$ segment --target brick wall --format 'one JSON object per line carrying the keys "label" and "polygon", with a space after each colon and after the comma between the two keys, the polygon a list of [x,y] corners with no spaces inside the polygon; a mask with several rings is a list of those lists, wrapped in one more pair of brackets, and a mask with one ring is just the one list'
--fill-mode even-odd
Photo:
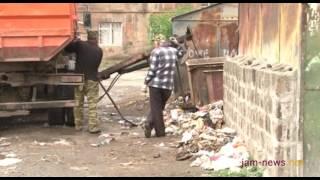
{"label": "brick wall", "polygon": [[[297,82],[297,70],[287,70],[291,68],[289,66],[277,64],[271,65],[264,64],[260,61],[255,61],[247,57],[237,57],[226,60],[224,67],[224,108],[225,118],[227,125],[237,130],[240,136],[245,140],[248,147],[253,156],[253,160],[302,160],[302,137],[300,136],[298,105]],[[302,166],[287,165],[283,167],[276,166],[270,167],[264,166],[266,176],[297,176],[301,175]],[[257,62],[262,64],[257,66]]]}

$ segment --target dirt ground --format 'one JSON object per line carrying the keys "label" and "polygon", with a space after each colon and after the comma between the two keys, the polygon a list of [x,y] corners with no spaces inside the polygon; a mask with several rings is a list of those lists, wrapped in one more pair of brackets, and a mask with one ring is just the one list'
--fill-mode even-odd
{"label": "dirt ground", "polygon": [[[102,123],[102,133],[112,134],[115,139],[108,144],[102,145],[98,147],[94,147],[90,144],[98,142],[98,135],[89,134],[86,130],[78,132],[71,127],[60,126],[52,127],[41,121],[17,124],[7,126],[0,131],[0,162],[5,159],[4,154],[13,153],[16,157],[22,161],[13,165],[0,167],[0,176],[100,176],[189,176],[201,176],[206,174],[200,168],[190,167],[190,161],[175,161],[176,148],[172,147],[181,137],[144,138],[143,130],[139,127],[128,129],[123,129],[118,121],[119,117],[106,96],[99,104],[99,116]],[[139,120],[147,115],[148,109],[148,100],[146,95],[141,91],[146,71],[143,70],[131,73],[122,76],[119,81],[110,92],[119,106],[123,114],[130,120]],[[107,86],[110,82],[110,79],[104,82]],[[61,139],[60,143],[54,144]]]}

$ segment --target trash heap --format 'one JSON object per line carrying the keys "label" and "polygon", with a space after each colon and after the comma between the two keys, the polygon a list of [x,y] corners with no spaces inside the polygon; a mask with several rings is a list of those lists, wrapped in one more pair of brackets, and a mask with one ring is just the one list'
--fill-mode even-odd
{"label": "trash heap", "polygon": [[249,156],[246,148],[239,138],[236,137],[236,131],[227,127],[221,128],[224,124],[223,111],[223,101],[218,101],[216,102],[196,109],[198,110],[194,112],[185,111],[179,108],[166,111],[164,114],[166,129],[166,134],[178,135],[182,136],[181,142],[180,140],[177,145],[178,151],[175,157],[177,161],[192,159],[191,166],[196,166],[206,170],[218,170],[225,169],[240,170],[240,166],[242,165],[242,161],[248,160]]}

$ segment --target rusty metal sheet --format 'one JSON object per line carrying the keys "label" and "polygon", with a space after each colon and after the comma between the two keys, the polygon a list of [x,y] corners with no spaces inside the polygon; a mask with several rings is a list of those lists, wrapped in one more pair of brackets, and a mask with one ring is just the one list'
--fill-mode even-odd
{"label": "rusty metal sheet", "polygon": [[249,4],[247,3],[240,3],[239,10],[239,45],[238,52],[239,50],[239,55],[246,55],[248,46],[248,26],[249,28],[248,20],[248,16],[249,10],[248,12]]}
{"label": "rusty metal sheet", "polygon": [[261,55],[262,50],[261,47],[261,27],[262,23],[261,18],[261,3],[251,3],[248,9],[249,16],[248,19],[248,23],[249,23],[247,28],[249,37],[250,37],[248,44],[248,54],[249,54],[254,57],[260,57]]}
{"label": "rusty metal sheet", "polygon": [[[216,24],[206,22],[202,22],[198,24],[192,29],[194,34],[193,38],[197,49],[200,55],[200,57],[217,57],[218,55],[218,36],[217,38],[218,32],[218,28]],[[197,58],[197,56],[194,45],[190,41],[187,45],[191,48],[188,50],[188,54],[189,58]]]}
{"label": "rusty metal sheet", "polygon": [[257,58],[261,57],[272,63],[279,62],[289,64],[297,68],[299,62],[301,41],[301,19],[299,16],[302,10],[302,5],[298,3],[291,4],[287,3],[277,4],[279,3],[249,3],[247,4],[240,4],[239,9],[239,21],[240,23],[239,28],[240,32],[239,49],[239,54],[242,55],[257,57]]}
{"label": "rusty metal sheet", "polygon": [[261,30],[262,40],[262,57],[266,59],[268,62],[273,63],[279,62],[280,58],[280,34],[279,30],[280,18],[280,7],[278,4],[274,3],[263,3],[261,4],[262,26]]}
{"label": "rusty metal sheet", "polygon": [[[226,57],[218,57],[220,58],[197,59],[193,59],[186,62],[188,73],[189,86],[191,98],[193,105],[202,105],[207,104],[216,99],[222,98],[223,90],[223,81],[221,80],[223,71],[223,64]],[[212,74],[212,71],[219,72],[219,73]]]}
{"label": "rusty metal sheet", "polygon": [[[222,56],[226,54],[231,54],[232,50],[236,49],[237,51],[239,38],[238,33],[238,3],[222,3],[222,4],[201,10],[193,13],[189,13],[185,15],[173,19],[173,34],[181,35],[185,33],[186,26],[190,26],[194,35],[194,41],[197,47],[200,57],[209,58]],[[200,61],[204,60],[198,57],[194,46],[192,42],[188,42],[187,44],[189,47],[187,54],[189,59],[197,59]],[[179,67],[181,74],[182,82],[187,82],[189,81],[187,68],[185,64],[181,64]],[[191,92],[188,83],[183,83],[183,92]],[[175,94],[182,94],[182,92],[178,92],[179,87],[178,89],[175,89]],[[207,81],[204,79],[203,84]],[[178,79],[177,75],[175,79]],[[175,84],[176,86],[179,84]]]}
{"label": "rusty metal sheet", "polygon": [[233,54],[237,54],[238,48],[238,38],[239,38],[237,30],[238,28],[238,24],[236,23],[229,23],[221,26],[219,40],[220,38],[219,47],[218,56],[224,56]]}
{"label": "rusty metal sheet", "polygon": [[[184,33],[185,26],[190,26],[193,32],[194,36],[194,40],[197,47],[199,51],[200,57],[215,57],[223,55],[219,49],[227,49],[230,53],[232,49],[228,49],[231,47],[237,46],[234,41],[237,41],[237,34],[236,32],[238,24],[238,3],[222,3],[222,4],[193,13],[178,18],[174,18],[173,23],[173,33],[180,35]],[[196,51],[192,42],[188,42],[189,47],[188,56],[190,59],[194,58],[198,58]]]}
{"label": "rusty metal sheet", "polygon": [[301,28],[301,20],[302,4],[296,3],[287,3],[281,5],[281,13],[280,42],[280,62],[283,63],[292,65],[292,66],[297,68],[299,64],[301,53],[301,33],[302,35]]}

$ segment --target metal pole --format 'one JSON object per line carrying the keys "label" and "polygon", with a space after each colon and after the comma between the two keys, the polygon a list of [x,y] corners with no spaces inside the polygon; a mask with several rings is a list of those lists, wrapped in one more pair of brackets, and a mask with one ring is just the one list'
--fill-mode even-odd
{"label": "metal pole", "polygon": [[108,92],[102,84],[101,81],[98,81],[100,85],[104,91],[105,93],[108,97],[112,103],[118,113],[123,120],[129,123],[133,126],[137,126],[137,125],[130,121],[125,118],[122,114],[118,108],[116,104],[112,98],[109,94]]}

